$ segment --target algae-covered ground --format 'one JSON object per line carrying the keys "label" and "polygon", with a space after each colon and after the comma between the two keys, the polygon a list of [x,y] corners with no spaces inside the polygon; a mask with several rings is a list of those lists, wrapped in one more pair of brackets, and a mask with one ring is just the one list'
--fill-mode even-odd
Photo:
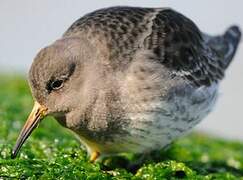
{"label": "algae-covered ground", "polygon": [[132,155],[127,155],[128,160],[120,158],[110,158],[101,163],[94,164],[90,163],[86,154],[79,143],[69,131],[63,128],[52,118],[46,118],[32,135],[22,149],[17,159],[10,159],[10,153],[22,126],[32,107],[32,100],[26,80],[19,76],[11,76],[1,75],[0,78],[0,179],[98,179],[144,179],[148,180],[157,179],[236,179],[243,179],[243,144],[210,137],[194,133],[178,140],[166,151],[155,152],[152,156],[148,158],[140,165],[131,169],[123,168],[125,163],[132,163],[137,157]]}

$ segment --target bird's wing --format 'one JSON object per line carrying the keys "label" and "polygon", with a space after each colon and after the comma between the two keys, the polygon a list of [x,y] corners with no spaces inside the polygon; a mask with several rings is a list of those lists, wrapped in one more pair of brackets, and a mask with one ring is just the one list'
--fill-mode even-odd
{"label": "bird's wing", "polygon": [[183,15],[171,9],[167,9],[159,12],[154,20],[153,25],[153,29],[152,33],[147,40],[147,44],[153,44],[147,47],[152,50],[160,62],[172,71],[176,75],[183,77],[189,80],[195,84],[199,86],[204,85],[209,86],[213,83],[218,81],[223,78],[224,74],[224,69],[216,51],[212,50],[205,42],[203,35],[194,23]]}
{"label": "bird's wing", "polygon": [[[133,54],[139,50],[146,50],[151,51],[155,58],[162,64],[168,68],[177,76],[182,76],[197,85],[209,85],[222,79],[226,68],[223,54],[228,54],[224,48],[216,48],[217,41],[213,41],[202,34],[195,24],[190,20],[181,14],[171,9],[161,8],[156,9],[150,8],[122,7],[113,7],[109,8],[103,9],[90,13],[76,21],[66,32],[63,36],[68,36],[83,31],[86,33],[89,38],[98,37],[102,37],[106,38],[107,43],[110,53],[110,58],[114,63],[113,67],[121,67],[127,64],[131,61]],[[234,50],[230,54],[227,59],[232,59],[234,53],[237,45],[233,46]],[[225,41],[226,44],[231,41]],[[229,35],[226,33],[225,37]]]}
{"label": "bird's wing", "polygon": [[[154,39],[159,38],[158,34],[158,32],[163,33],[163,43],[151,43],[156,44],[153,48],[154,52],[158,56],[162,63],[176,73],[187,78],[198,85],[204,85],[208,86],[215,82],[217,82],[223,78],[226,69],[234,56],[241,37],[241,33],[238,27],[234,26],[228,29],[225,34],[221,36],[211,37],[204,35],[193,22],[181,14],[169,9],[160,12],[154,21],[154,29],[150,39]],[[163,27],[161,31],[159,27]]]}

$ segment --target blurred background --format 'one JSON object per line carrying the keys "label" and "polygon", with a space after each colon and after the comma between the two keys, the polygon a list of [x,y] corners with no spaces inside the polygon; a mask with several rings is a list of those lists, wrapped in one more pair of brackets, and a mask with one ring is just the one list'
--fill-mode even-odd
{"label": "blurred background", "polygon": [[[185,15],[194,21],[202,31],[212,34],[220,34],[224,32],[226,28],[233,24],[238,24],[243,30],[243,1],[215,0],[214,1],[208,0],[201,1],[187,0],[180,1],[176,0],[151,1],[147,0],[107,0],[103,1],[97,0],[82,1],[76,0],[38,0],[34,1],[30,0],[0,0],[0,73],[10,73],[12,74],[21,73],[26,75],[33,59],[40,49],[58,39],[73,22],[85,14],[96,9],[110,6],[121,5],[153,7],[171,7]],[[241,43],[239,50],[233,62],[227,72],[226,77],[221,84],[220,97],[215,110],[196,128],[202,131],[227,138],[234,139],[239,139],[243,140],[243,121],[242,114],[243,110],[242,106],[243,98],[243,43]]]}

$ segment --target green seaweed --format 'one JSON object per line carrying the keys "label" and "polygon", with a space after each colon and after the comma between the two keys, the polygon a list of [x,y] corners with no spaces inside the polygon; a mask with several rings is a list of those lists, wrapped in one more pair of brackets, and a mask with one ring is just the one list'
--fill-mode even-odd
{"label": "green seaweed", "polygon": [[19,155],[16,159],[11,159],[10,154],[19,132],[32,107],[33,102],[28,85],[24,77],[15,75],[13,76],[1,75],[0,82],[1,87],[0,92],[0,179],[132,179],[137,180],[142,179],[146,180],[159,179],[243,179],[243,143],[220,139],[197,133],[193,133],[174,142],[169,149],[155,152],[134,169],[129,169],[123,165],[134,162],[138,156],[132,155],[126,155],[127,159],[114,157],[106,159],[103,163],[90,163],[86,153],[79,142],[74,137],[71,132],[59,125],[53,118],[49,117],[42,121],[39,127],[32,135],[22,149]]}

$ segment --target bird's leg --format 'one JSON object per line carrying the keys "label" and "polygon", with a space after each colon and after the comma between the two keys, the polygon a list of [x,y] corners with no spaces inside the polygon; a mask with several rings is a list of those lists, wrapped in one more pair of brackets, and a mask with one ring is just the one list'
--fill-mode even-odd
{"label": "bird's leg", "polygon": [[134,159],[133,162],[128,163],[126,167],[126,169],[131,170],[129,171],[135,172],[141,165],[142,167],[143,162],[144,164],[150,154],[149,152],[145,152],[147,153],[143,153],[135,156],[137,157],[135,161]]}
{"label": "bird's leg", "polygon": [[126,168],[133,172],[137,172],[135,171],[144,164],[147,163],[154,162],[158,162],[162,160],[164,158],[161,155],[160,150],[155,150],[153,151],[148,151],[141,154],[138,154],[136,155],[134,160],[128,164]]}
{"label": "bird's leg", "polygon": [[94,162],[99,158],[100,154],[98,151],[94,151],[94,153],[93,151],[90,157],[90,162],[93,163]]}

